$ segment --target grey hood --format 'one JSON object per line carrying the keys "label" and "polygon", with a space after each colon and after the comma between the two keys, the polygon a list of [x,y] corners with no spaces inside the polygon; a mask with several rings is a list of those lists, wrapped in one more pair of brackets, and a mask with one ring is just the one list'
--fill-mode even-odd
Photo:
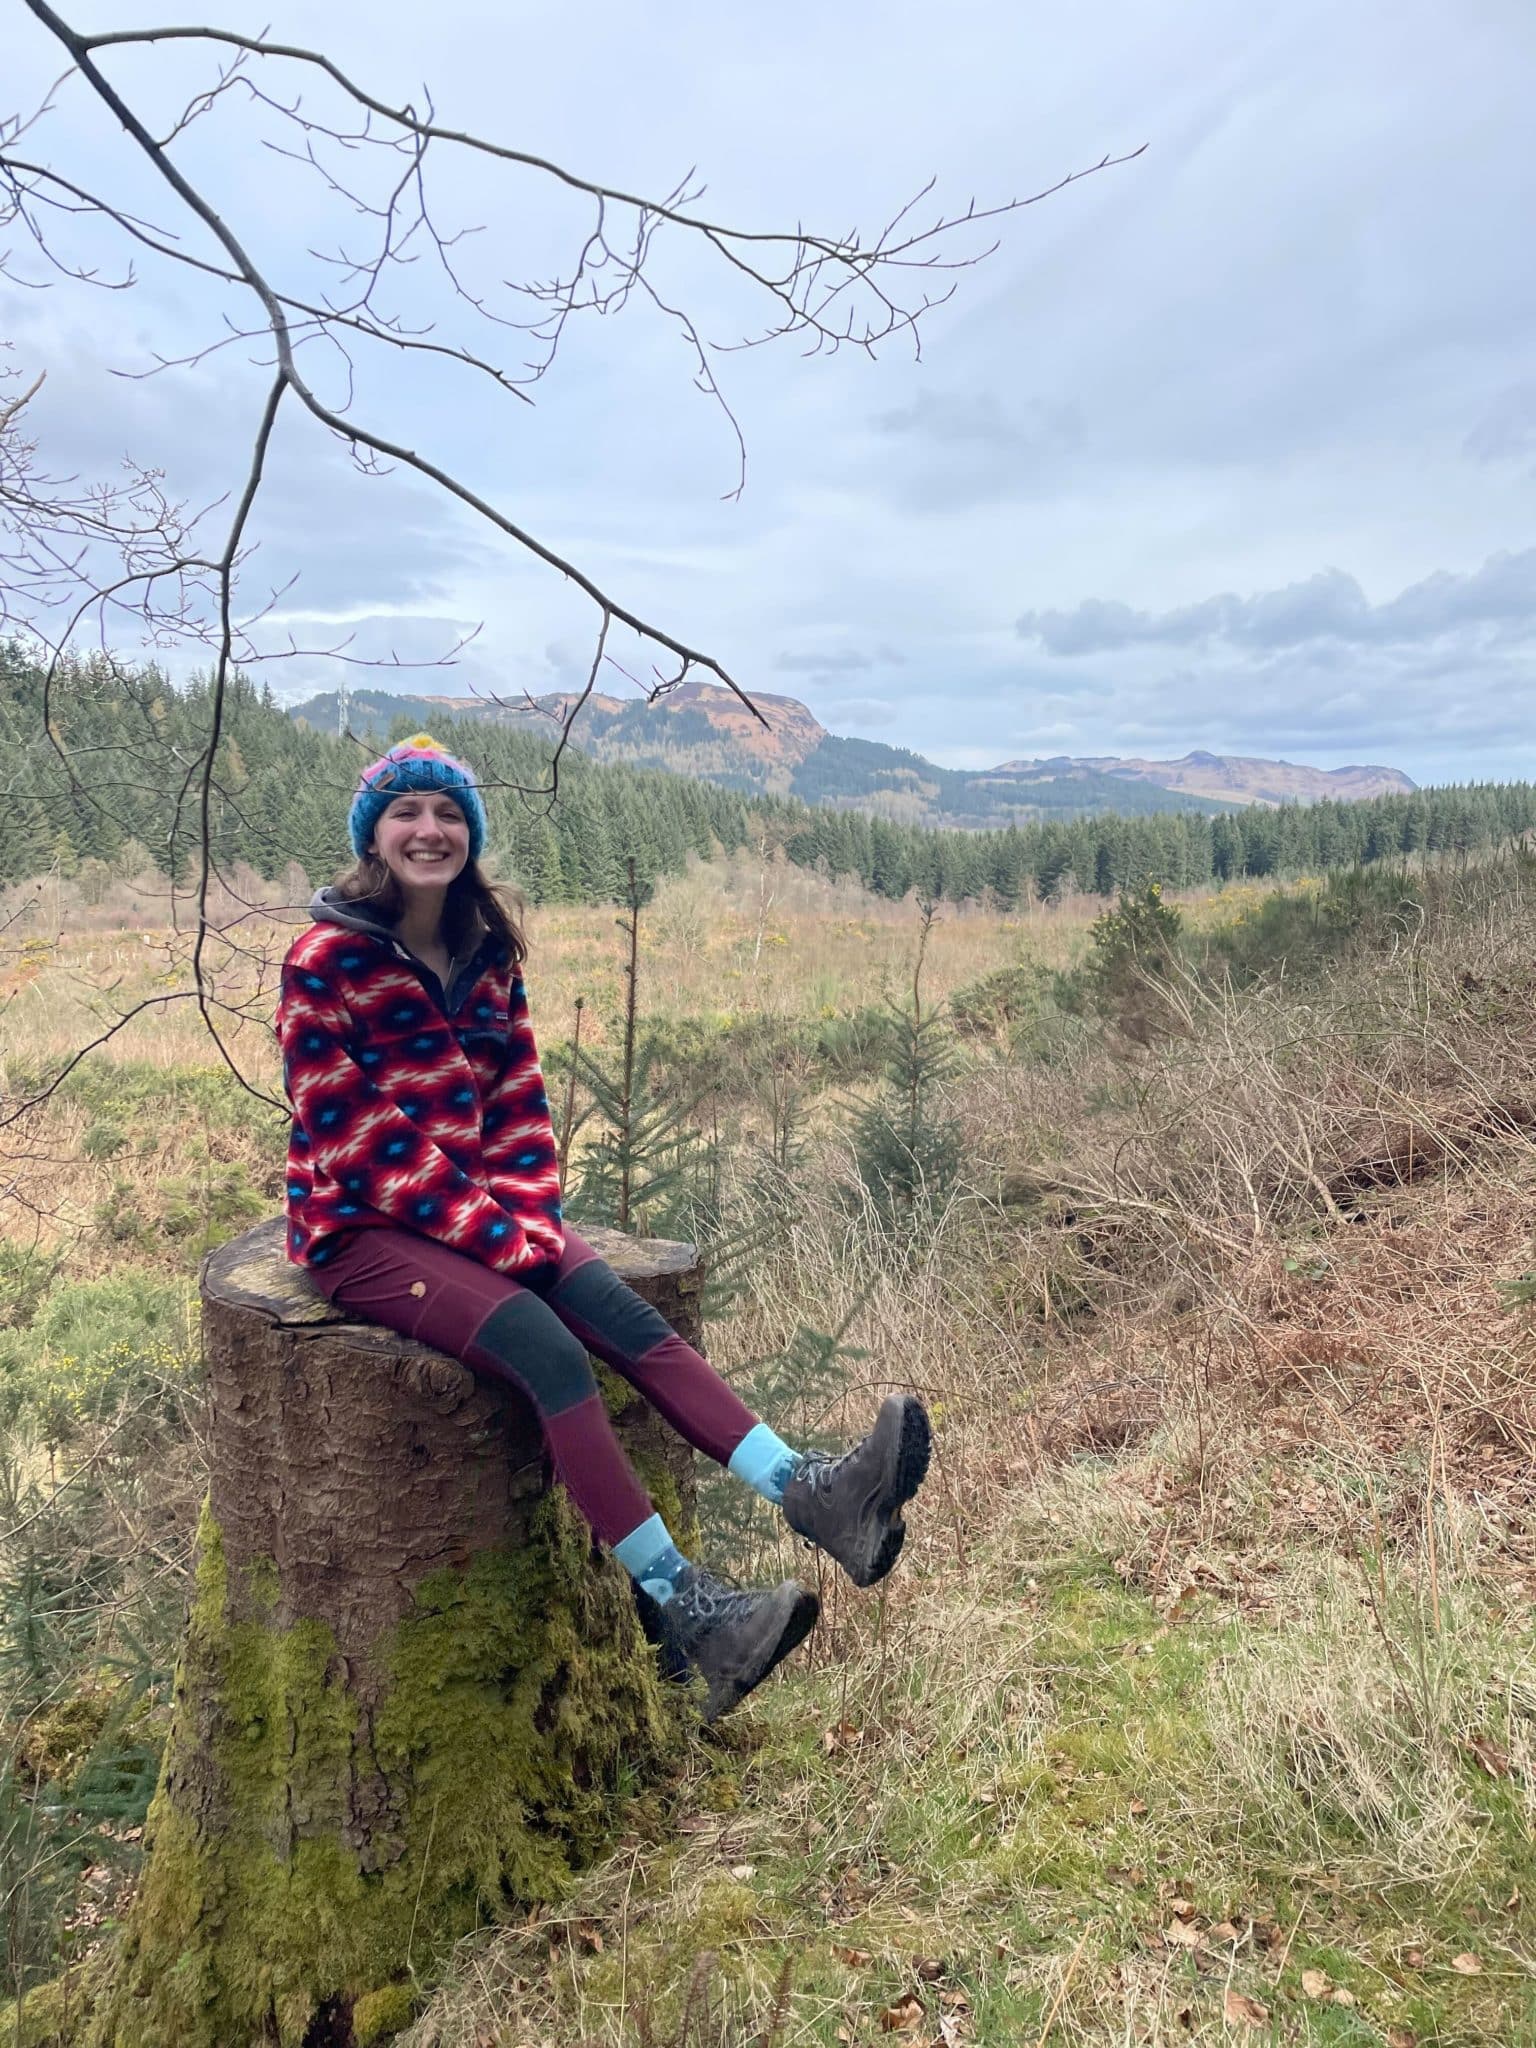
{"label": "grey hood", "polygon": [[[363,900],[349,901],[338,896],[334,885],[327,885],[314,892],[309,908],[315,922],[325,922],[381,940],[399,957],[411,962],[416,960],[399,939],[393,925],[375,908]],[[499,959],[503,950],[482,931],[470,953],[460,959],[442,1000],[451,1015],[473,985],[490,949]]]}
{"label": "grey hood", "polygon": [[309,906],[312,919],[316,922],[327,922],[380,939],[393,945],[395,941],[395,932],[392,924],[365,901],[347,901],[338,895],[333,884],[316,889]]}

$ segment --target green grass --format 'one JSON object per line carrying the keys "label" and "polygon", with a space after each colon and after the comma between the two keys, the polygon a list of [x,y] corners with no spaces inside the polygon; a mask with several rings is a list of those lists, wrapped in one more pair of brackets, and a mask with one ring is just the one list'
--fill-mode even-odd
{"label": "green grass", "polygon": [[[693,1959],[707,1950],[743,2029],[763,2026],[783,1960],[792,1962],[790,2041],[882,2040],[913,1995],[925,2014],[911,2038],[1034,2043],[1050,2017],[1053,2040],[1099,2044],[1232,2038],[1228,1991],[1268,2011],[1264,2023],[1234,2022],[1242,2040],[1356,2045],[1412,2036],[1417,2048],[1536,2042],[1524,1900],[1536,1887],[1526,1796],[1513,1779],[1491,1781],[1470,1755],[1431,1757],[1403,1786],[1403,1804],[1370,1820],[1311,1808],[1260,1723],[1247,1769],[1234,1769],[1247,1678],[1289,1700],[1298,1663],[1319,1679],[1315,1711],[1353,1699],[1372,1644],[1333,1595],[1330,1565],[1297,1560],[1313,1587],[1312,1616],[1259,1621],[1207,1600],[1173,1623],[1091,1551],[1034,1567],[1034,1592],[1000,1559],[892,1602],[884,1651],[871,1638],[870,1609],[851,1625],[848,1662],[788,1676],[700,1752],[683,1811],[662,1844],[631,1843],[577,1892],[562,1920],[586,1932],[545,1959],[550,1929],[495,1937],[474,1964],[524,1984],[494,2041],[634,2041],[637,2013],[659,2030],[675,2023]],[[1465,1807],[1454,1881],[1415,1883],[1391,1872],[1417,1797],[1433,1821],[1449,1782]],[[1446,1709],[1487,1707],[1481,1678],[1527,1653],[1471,1608],[1457,1624],[1461,1691]],[[415,2048],[462,2048],[484,2018],[466,1962],[408,2038]],[[1453,1960],[1471,1953],[1482,1968],[1464,1975]],[[1359,1734],[1390,1750],[1390,1728]]]}

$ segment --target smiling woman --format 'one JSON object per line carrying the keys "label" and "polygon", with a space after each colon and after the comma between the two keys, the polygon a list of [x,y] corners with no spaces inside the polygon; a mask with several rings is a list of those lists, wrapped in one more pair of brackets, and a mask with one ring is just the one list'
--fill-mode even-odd
{"label": "smiling woman", "polygon": [[746,1407],[710,1365],[600,1259],[564,1218],[553,1131],[520,968],[527,948],[512,914],[478,869],[486,818],[474,771],[419,733],[364,770],[348,819],[357,867],[312,902],[315,922],[287,953],[277,1023],[294,1117],[287,1172],[288,1253],[343,1310],[445,1352],[532,1402],[558,1477],[596,1535],[660,1611],[659,1631],[675,1668],[691,1667],[708,1682],[707,1717],[732,1709],[799,1643],[818,1617],[818,1599],[792,1580],[770,1589],[733,1592],[682,1554],[615,1437],[588,1354],[625,1377],[684,1438],[782,1509],[791,1527],[829,1553],[861,1587],[885,1577],[903,1545],[903,1509],[926,1475],[928,1419],[914,1395],[891,1396],[866,1441],[838,1460],[799,1455]]}

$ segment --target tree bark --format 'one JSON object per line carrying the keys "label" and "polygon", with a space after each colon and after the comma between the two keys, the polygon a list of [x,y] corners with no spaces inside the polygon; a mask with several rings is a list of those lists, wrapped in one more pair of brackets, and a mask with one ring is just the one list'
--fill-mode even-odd
{"label": "tree bark", "polygon": [[[212,1400],[210,1492],[200,1533],[197,1579],[161,1784],[150,1817],[144,1880],[83,2037],[97,2048],[367,2048],[407,2021],[416,1987],[456,1936],[512,1908],[552,1897],[610,1840],[625,1792],[661,1775],[675,1755],[681,1722],[640,1630],[630,1586],[549,1481],[537,1419],[520,1395],[419,1344],[344,1319],[284,1257],[280,1223],[253,1230],[209,1257],[203,1276],[204,1331]],[[690,1451],[626,1385],[603,1376],[620,1434],[672,1527],[687,1527],[694,1507]],[[699,1273],[693,1248],[592,1231],[598,1250],[691,1341],[699,1341]]]}

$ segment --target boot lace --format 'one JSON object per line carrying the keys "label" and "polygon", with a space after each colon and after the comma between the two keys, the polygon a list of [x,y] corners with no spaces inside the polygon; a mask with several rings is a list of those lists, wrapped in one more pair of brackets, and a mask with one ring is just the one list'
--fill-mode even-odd
{"label": "boot lace", "polygon": [[695,1568],[663,1610],[664,1623],[678,1648],[686,1655],[706,1635],[722,1625],[745,1619],[750,1613],[757,1595],[750,1591],[734,1588],[702,1568]]}
{"label": "boot lace", "polygon": [[844,1467],[853,1453],[849,1451],[836,1456],[825,1453],[812,1451],[805,1454],[794,1477],[807,1489],[813,1499],[826,1499],[831,1497]]}

